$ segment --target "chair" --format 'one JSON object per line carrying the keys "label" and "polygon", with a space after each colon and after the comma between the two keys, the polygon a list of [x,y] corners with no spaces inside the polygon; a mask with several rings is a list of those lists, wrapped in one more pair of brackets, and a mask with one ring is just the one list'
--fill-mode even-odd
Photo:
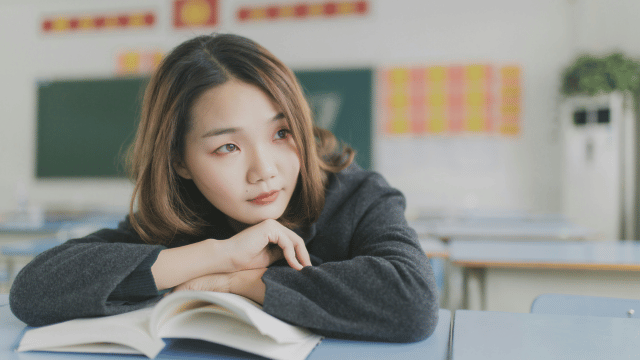
{"label": "chair", "polygon": [[577,295],[557,294],[542,294],[535,298],[531,307],[531,313],[566,315],[577,315],[607,317],[632,318],[640,318],[640,300]]}

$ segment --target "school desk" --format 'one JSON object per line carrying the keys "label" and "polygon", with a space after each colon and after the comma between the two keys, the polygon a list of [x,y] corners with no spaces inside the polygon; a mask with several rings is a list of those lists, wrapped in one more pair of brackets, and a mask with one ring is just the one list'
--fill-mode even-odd
{"label": "school desk", "polygon": [[517,240],[522,241],[533,240],[540,241],[569,240],[585,240],[598,238],[597,232],[591,229],[565,221],[502,221],[487,220],[483,221],[441,222],[434,224],[430,231],[430,235],[439,238],[444,241],[457,240],[478,239],[507,240],[512,241]]}
{"label": "school desk", "polygon": [[[350,341],[331,339],[325,338],[309,356],[307,360],[342,359],[356,360],[361,359],[427,359],[446,360],[449,353],[451,314],[448,310],[440,309],[439,314],[439,321],[434,334],[425,340],[413,343],[405,344]],[[16,349],[26,325],[12,315],[8,305],[1,305],[7,303],[9,295],[0,295],[0,359],[7,360],[73,360],[77,359],[100,360],[137,360],[146,358],[134,355],[90,354],[57,353],[49,352],[26,352],[18,353],[14,351]],[[243,352],[218,345],[200,341],[190,340],[175,340],[169,339],[167,347],[155,359],[179,359],[183,360],[196,359],[264,359]]]}
{"label": "school desk", "polygon": [[511,360],[515,359],[526,360],[564,360],[569,359],[592,360],[601,360],[636,359],[640,358],[640,319],[634,319],[565,315],[531,314],[500,312],[459,310],[455,312],[452,345],[452,360]]}
{"label": "school desk", "polygon": [[539,296],[533,301],[531,308],[531,313],[546,314],[572,315],[612,317],[633,318],[640,319],[640,300],[636,299],[627,299],[607,297],[574,295],[546,293]]}
{"label": "school desk", "polygon": [[426,237],[422,236],[424,237],[419,237],[419,242],[423,250],[429,258],[441,258],[445,259],[449,257],[449,253],[448,251],[447,244],[436,238],[432,237]]}
{"label": "school desk", "polygon": [[[559,216],[540,216],[526,216],[482,217],[449,218],[413,221],[411,224],[421,236],[427,236],[439,239],[445,243],[456,240],[475,240],[480,239],[502,241],[580,241],[598,239],[599,235],[593,230],[573,223]],[[446,291],[446,303],[441,304],[452,310],[460,308],[469,308],[469,304],[465,302],[465,294],[460,291],[465,288],[465,276],[457,267],[447,266],[443,287]],[[479,287],[472,283],[471,288],[475,289]],[[481,307],[471,305],[475,310]]]}
{"label": "school desk", "polygon": [[589,228],[575,224],[558,215],[547,214],[523,216],[505,214],[504,216],[449,216],[426,218],[419,218],[412,220],[409,224],[422,236],[429,236],[438,238],[444,241],[459,239],[480,238],[502,240],[579,240],[599,238],[599,233]]}
{"label": "school desk", "polygon": [[42,226],[34,227],[27,227],[13,226],[13,224],[0,223],[0,246],[23,241],[29,241],[53,237],[60,229],[63,225],[63,223],[48,223]]}
{"label": "school desk", "polygon": [[0,235],[6,236],[13,234],[26,234],[30,235],[49,234],[55,233],[63,223],[59,221],[45,221],[36,224],[27,222],[15,221],[0,221]]}
{"label": "school desk", "polygon": [[476,241],[454,241],[449,244],[450,260],[452,265],[462,269],[463,277],[463,307],[467,309],[499,311],[528,312],[533,301],[539,295],[545,293],[555,293],[640,299],[640,243],[633,241],[595,242],[515,242],[474,240]]}

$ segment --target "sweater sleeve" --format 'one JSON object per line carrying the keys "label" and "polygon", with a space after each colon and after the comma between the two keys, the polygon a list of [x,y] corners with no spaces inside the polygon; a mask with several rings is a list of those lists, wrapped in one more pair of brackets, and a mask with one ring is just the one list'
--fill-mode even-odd
{"label": "sweater sleeve", "polygon": [[142,308],[158,300],[159,295],[149,269],[164,246],[140,243],[135,234],[121,226],[119,229],[104,229],[83,238],[70,240],[37,256],[18,273],[12,285],[9,298],[11,309],[15,316],[31,326],[40,326],[77,318],[113,315]]}
{"label": "sweater sleeve", "polygon": [[128,276],[121,281],[111,293],[107,300],[108,302],[119,301],[131,301],[142,300],[157,296],[159,292],[155,284],[155,280],[151,271],[151,267],[155,262],[162,248],[157,248],[148,255]]}
{"label": "sweater sleeve", "polygon": [[[436,283],[428,259],[420,247],[415,231],[408,226],[404,214],[404,198],[400,192],[387,187],[391,191],[363,191],[368,195],[352,201],[360,203],[354,207],[344,206],[343,211],[355,213],[352,233],[343,235],[350,238],[350,255],[347,259],[327,262],[317,266],[306,267],[299,271],[286,267],[270,267],[262,279],[266,286],[264,306],[265,311],[288,322],[308,328],[321,335],[350,339],[398,342],[410,342],[425,338],[433,332],[437,323],[438,305]],[[368,198],[372,193],[377,194],[374,199]],[[367,185],[380,189],[375,183]]]}

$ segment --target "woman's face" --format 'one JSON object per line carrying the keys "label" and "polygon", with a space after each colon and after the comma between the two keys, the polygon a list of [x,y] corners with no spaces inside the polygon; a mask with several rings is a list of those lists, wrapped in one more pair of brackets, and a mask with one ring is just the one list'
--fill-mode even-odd
{"label": "woman's face", "polygon": [[252,225],[267,219],[276,219],[282,216],[295,189],[300,169],[300,160],[286,120],[280,110],[263,91],[254,86],[232,79],[203,93],[195,102],[191,110],[193,124],[186,137],[183,163],[174,164],[176,170],[180,176],[192,180],[205,197],[218,209],[231,218],[242,223]]}

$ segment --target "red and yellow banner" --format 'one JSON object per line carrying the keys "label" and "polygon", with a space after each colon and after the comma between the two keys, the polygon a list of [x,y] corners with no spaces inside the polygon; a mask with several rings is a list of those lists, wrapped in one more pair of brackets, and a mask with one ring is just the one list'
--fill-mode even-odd
{"label": "red and yellow banner", "polygon": [[501,103],[500,107],[501,123],[500,132],[504,134],[518,134],[520,130],[521,104],[521,72],[519,67],[515,66],[506,66],[501,69]]}
{"label": "red and yellow banner", "polygon": [[327,18],[341,16],[361,16],[367,14],[370,6],[368,0],[361,0],[357,1],[342,1],[336,2],[332,1],[322,2],[305,2],[294,4],[274,4],[266,6],[245,6],[238,9],[237,14],[237,20],[241,22],[246,22],[268,20],[302,19],[323,17]]}
{"label": "red and yellow banner", "polygon": [[46,17],[42,20],[41,27],[42,31],[47,34],[54,33],[72,32],[81,31],[90,31],[116,29],[148,28],[154,26],[156,22],[156,16],[154,12],[150,11],[124,14],[107,14],[68,16],[63,15]]}
{"label": "red and yellow banner", "polygon": [[175,28],[204,27],[208,27],[217,26],[219,17],[218,12],[218,0],[175,0],[173,3],[173,24]]}
{"label": "red and yellow banner", "polygon": [[520,92],[519,67],[504,67],[499,70],[501,88],[498,94],[500,98],[500,124],[496,124],[496,84],[494,66],[483,64],[472,64],[460,66],[436,66],[416,68],[394,68],[381,70],[378,74],[380,107],[385,133],[393,135],[402,134],[448,134],[471,133],[492,133],[498,131],[503,134],[519,134],[520,110]]}

